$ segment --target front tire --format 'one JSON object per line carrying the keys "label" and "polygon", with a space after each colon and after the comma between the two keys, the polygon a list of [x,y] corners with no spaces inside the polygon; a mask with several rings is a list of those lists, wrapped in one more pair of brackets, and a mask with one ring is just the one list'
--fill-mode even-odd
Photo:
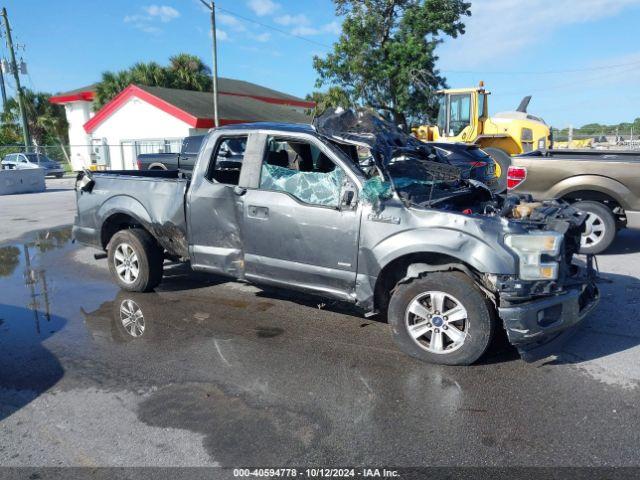
{"label": "front tire", "polygon": [[496,192],[504,192],[507,188],[507,181],[508,169],[511,164],[511,158],[506,152],[500,149],[491,147],[482,149],[496,162],[496,177],[497,183]]}
{"label": "front tire", "polygon": [[584,232],[581,238],[581,244],[580,253],[589,254],[596,254],[604,252],[611,245],[615,238],[617,231],[616,221],[612,211],[607,207],[599,202],[591,201],[578,201],[571,206],[588,214]]}
{"label": "front tire", "polygon": [[163,251],[152,236],[143,229],[134,228],[119,231],[112,237],[108,247],[108,261],[110,271],[118,285],[125,290],[135,292],[147,292],[152,290],[161,282],[163,271]]}
{"label": "front tire", "polygon": [[388,320],[392,327],[394,340],[404,352],[418,359],[431,363],[450,365],[469,365],[478,360],[489,347],[495,330],[495,317],[485,296],[468,276],[460,272],[436,272],[397,286],[391,298],[388,311]]}

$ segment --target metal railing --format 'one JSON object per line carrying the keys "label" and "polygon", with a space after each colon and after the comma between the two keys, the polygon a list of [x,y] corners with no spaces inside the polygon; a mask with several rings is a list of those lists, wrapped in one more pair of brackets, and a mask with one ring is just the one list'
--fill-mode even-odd
{"label": "metal railing", "polygon": [[132,141],[122,142],[121,144],[113,145],[99,143],[91,144],[82,144],[50,145],[34,146],[27,148],[23,145],[0,145],[0,160],[10,159],[16,160],[8,156],[18,154],[36,154],[35,158],[29,155],[29,161],[33,160],[37,161],[50,159],[59,163],[68,171],[78,171],[84,169],[102,170],[119,169],[137,169],[137,155],[144,153],[178,153],[181,146],[181,139],[169,139],[150,142]]}

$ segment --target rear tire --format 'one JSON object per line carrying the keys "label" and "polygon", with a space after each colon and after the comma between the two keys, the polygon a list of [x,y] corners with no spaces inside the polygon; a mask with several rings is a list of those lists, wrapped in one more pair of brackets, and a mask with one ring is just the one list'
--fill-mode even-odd
{"label": "rear tire", "polygon": [[589,254],[596,254],[604,252],[612,243],[616,237],[617,229],[616,220],[611,210],[601,203],[594,201],[580,201],[571,205],[577,209],[586,212],[588,215],[586,222],[586,229],[581,238],[581,244],[580,253]]}
{"label": "rear tire", "polygon": [[496,322],[494,313],[485,296],[468,276],[460,272],[436,272],[397,286],[394,290],[388,309],[388,320],[392,327],[394,340],[404,352],[418,359],[431,363],[450,365],[469,365],[478,360],[488,348],[493,337]]}
{"label": "rear tire", "polygon": [[495,166],[499,167],[500,175],[496,177],[497,181],[497,191],[500,192],[507,190],[507,179],[508,169],[511,164],[511,159],[509,155],[504,151],[500,149],[490,147],[482,149],[495,161],[497,165]]}
{"label": "rear tire", "polygon": [[152,290],[161,282],[163,271],[163,251],[152,236],[143,229],[134,228],[118,231],[111,239],[108,246],[108,261],[110,271],[118,285],[125,290],[135,292],[147,292]]}

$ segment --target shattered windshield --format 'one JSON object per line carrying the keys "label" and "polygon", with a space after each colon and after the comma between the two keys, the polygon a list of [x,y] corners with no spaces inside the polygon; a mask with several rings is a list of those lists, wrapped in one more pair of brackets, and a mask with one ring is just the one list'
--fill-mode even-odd
{"label": "shattered windshield", "polygon": [[[417,155],[404,154],[393,158],[385,167],[383,176],[375,171],[369,170],[361,164],[361,169],[370,172],[367,176],[368,180],[364,183],[362,196],[365,200],[374,205],[379,205],[380,201],[392,197],[394,189],[402,199],[415,203],[423,203],[442,198],[447,194],[467,185],[460,179],[460,170],[450,165],[428,160]],[[367,158],[363,161],[368,162]]]}

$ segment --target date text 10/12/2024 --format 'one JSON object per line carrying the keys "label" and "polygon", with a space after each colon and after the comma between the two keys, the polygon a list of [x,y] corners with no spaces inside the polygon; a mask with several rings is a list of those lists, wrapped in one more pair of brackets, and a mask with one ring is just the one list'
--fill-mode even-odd
{"label": "date text 10/12/2024", "polygon": [[381,468],[307,468],[303,469],[289,468],[239,468],[233,470],[233,477],[264,477],[271,478],[275,477],[288,478],[303,477],[310,478],[354,478],[358,477],[365,478],[399,478],[401,474],[396,470]]}

